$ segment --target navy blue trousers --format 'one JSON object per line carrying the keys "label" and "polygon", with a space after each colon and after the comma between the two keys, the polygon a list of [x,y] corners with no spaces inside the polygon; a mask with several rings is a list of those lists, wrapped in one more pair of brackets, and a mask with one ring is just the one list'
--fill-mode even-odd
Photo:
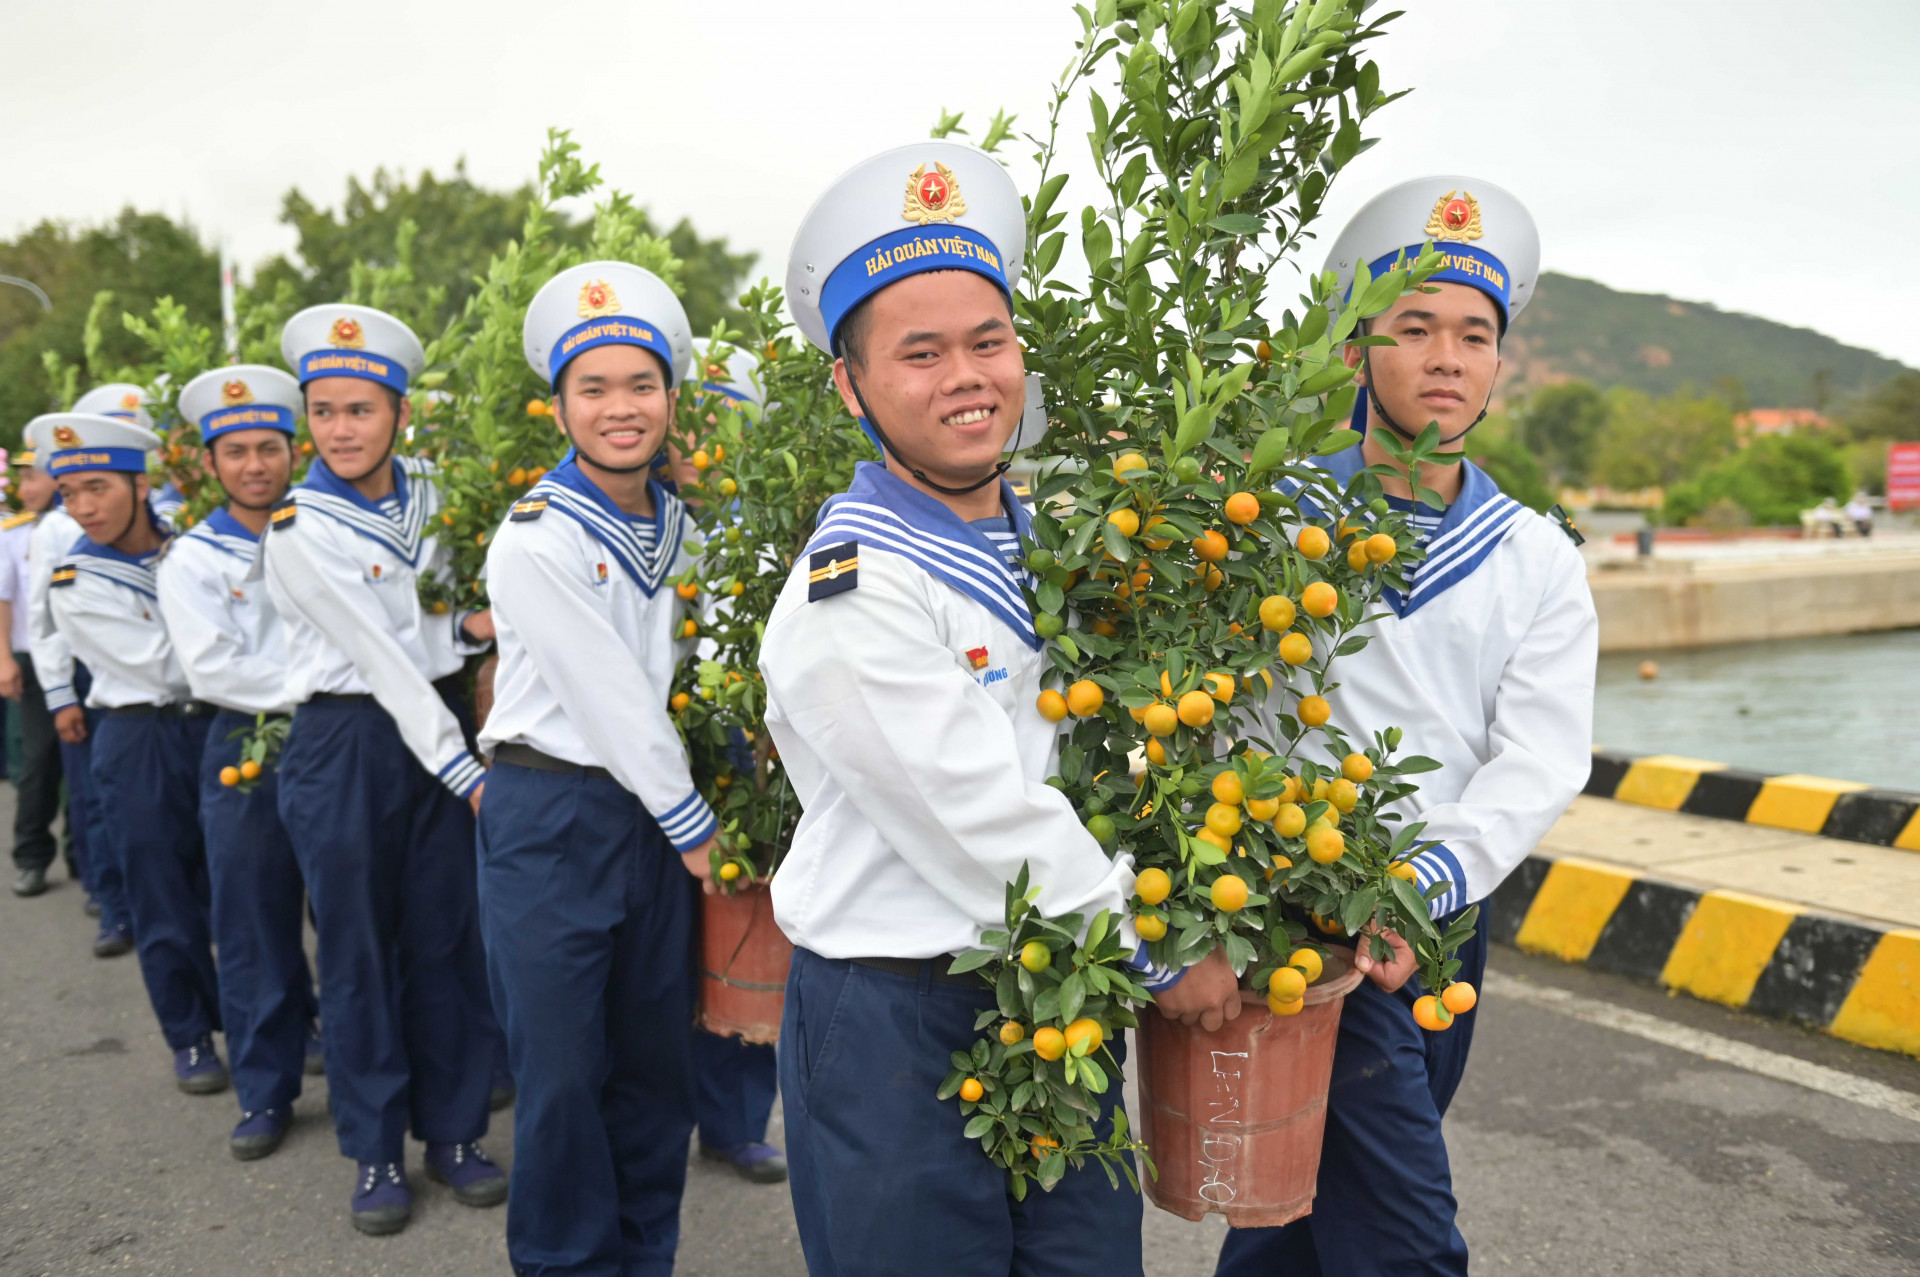
{"label": "navy blue trousers", "polygon": [[221,1006],[232,1078],[242,1112],[288,1107],[301,1092],[306,1036],[317,1009],[303,942],[305,891],[297,860],[278,811],[278,771],[267,770],[246,793],[220,784],[220,769],[240,764],[241,734],[253,728],[255,716],[223,710],[213,718],[200,767],[201,814],[212,893],[212,931],[216,948]]}
{"label": "navy blue trousers", "polygon": [[[1464,1276],[1468,1270],[1468,1250],[1455,1221],[1456,1207],[1441,1122],[1464,1072],[1478,1012],[1469,1012],[1444,1031],[1431,1033],[1416,1026],[1410,1008],[1422,991],[1414,980],[1392,995],[1365,980],[1345,1000],[1336,1048],[1313,1214],[1281,1228],[1230,1230],[1216,1269],[1216,1277],[1309,1277],[1321,1273],[1350,1277]],[[1483,925],[1458,953],[1462,966],[1456,977],[1480,988],[1487,958]]]}
{"label": "navy blue trousers", "polygon": [[[101,905],[101,931],[132,926],[119,855],[100,807],[92,774],[92,749],[103,713],[89,708],[83,711],[89,735],[80,745],[60,744],[61,764],[68,791],[68,829],[85,891]],[[73,689],[83,705],[91,687],[90,672],[82,665],[75,663]]]}
{"label": "navy blue trousers", "polygon": [[662,1275],[672,1273],[692,1123],[691,1000],[686,968],[692,921],[684,865],[639,800],[611,778],[533,770],[499,762],[488,775],[479,828],[480,894],[489,972],[518,1093],[507,1228],[508,1251],[515,1273],[535,1277],[563,1274]]}
{"label": "navy blue trousers", "polygon": [[696,1028],[692,1042],[695,1083],[694,1108],[701,1143],[710,1149],[764,1141],[778,1085],[777,1059],[773,1044],[749,1044],[736,1037],[718,1035]]}
{"label": "navy blue trousers", "polygon": [[211,949],[210,891],[199,811],[198,768],[210,718],[107,712],[92,735],[92,771],[102,823],[110,829],[109,843],[117,850],[139,963],[148,994],[168,1045],[179,1050],[220,1027],[216,970]]}
{"label": "navy blue trousers", "polygon": [[498,1031],[490,1005],[475,900],[474,824],[470,808],[425,771],[406,748],[391,717],[372,698],[315,700],[297,709],[279,766],[279,809],[311,898],[317,930],[323,1048],[339,1146],[343,1155],[361,1162],[399,1162],[409,1125],[417,1138],[434,1142],[470,1141],[485,1135]]}
{"label": "navy blue trousers", "polygon": [[976,1014],[994,1003],[990,991],[930,981],[931,962],[917,980],[796,949],[788,980],[778,1059],[793,1205],[807,1266],[813,1277],[977,1276],[982,1274],[1138,1277],[1142,1273],[1141,1198],[1122,1180],[1117,1192],[1094,1164],[1072,1172],[1049,1194],[1032,1186],[1024,1203],[1011,1198],[1006,1173],[988,1161],[976,1140],[965,1139],[958,1102],[935,1099],[953,1051],[972,1047]]}

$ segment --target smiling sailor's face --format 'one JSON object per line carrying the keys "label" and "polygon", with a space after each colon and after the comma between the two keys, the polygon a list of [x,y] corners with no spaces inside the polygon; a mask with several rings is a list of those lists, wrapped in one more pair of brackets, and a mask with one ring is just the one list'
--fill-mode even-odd
{"label": "smiling sailor's face", "polygon": [[[1019,424],[1025,405],[1025,368],[1004,295],[993,283],[969,270],[924,272],[886,287],[869,301],[859,359],[853,372],[882,429],[911,462],[937,481],[955,487],[976,483],[997,462]],[[850,413],[861,414],[843,360],[836,363],[835,379]]]}

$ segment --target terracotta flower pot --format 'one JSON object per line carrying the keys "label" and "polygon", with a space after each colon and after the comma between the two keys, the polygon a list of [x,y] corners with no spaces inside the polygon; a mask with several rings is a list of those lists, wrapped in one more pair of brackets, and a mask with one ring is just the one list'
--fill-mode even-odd
{"label": "terracotta flower pot", "polygon": [[1260,994],[1245,992],[1243,1014],[1211,1033],[1145,1011],[1139,1030],[1139,1132],[1158,1171],[1158,1179],[1142,1176],[1145,1194],[1157,1207],[1193,1220],[1218,1212],[1234,1227],[1279,1226],[1310,1213],[1315,1190],[1333,1057],[1343,999],[1363,978],[1340,949],[1329,951],[1322,978],[1307,990],[1304,1010],[1288,1017],[1274,1016]]}
{"label": "terracotta flower pot", "polygon": [[775,923],[769,890],[758,888],[733,894],[702,895],[700,1025],[713,1033],[740,1037],[755,1044],[776,1042],[783,1013],[784,989],[793,947]]}

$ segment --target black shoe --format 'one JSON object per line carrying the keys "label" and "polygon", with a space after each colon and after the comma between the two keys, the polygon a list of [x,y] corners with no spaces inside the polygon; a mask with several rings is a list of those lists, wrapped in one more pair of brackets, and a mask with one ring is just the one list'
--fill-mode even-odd
{"label": "black shoe", "polygon": [[15,895],[22,897],[32,897],[42,894],[48,890],[47,876],[45,867],[18,868],[12,889]]}
{"label": "black shoe", "polygon": [[427,1177],[432,1181],[449,1185],[457,1201],[464,1205],[483,1208],[497,1205],[507,1198],[509,1185],[507,1176],[485,1153],[477,1142],[460,1143],[428,1143],[425,1166]]}
{"label": "black shoe", "polygon": [[403,1167],[398,1163],[377,1164],[359,1163],[360,1174],[351,1203],[351,1223],[360,1232],[371,1235],[388,1235],[401,1231],[410,1219],[412,1200],[410,1189]]}
{"label": "black shoe", "polygon": [[204,1035],[189,1046],[174,1050],[174,1062],[177,1086],[183,1092],[195,1095],[212,1095],[226,1090],[229,1084],[229,1073],[216,1052],[210,1035]]}
{"label": "black shoe", "polygon": [[277,1150],[283,1141],[291,1124],[291,1114],[285,1109],[274,1107],[256,1113],[243,1113],[242,1119],[230,1136],[229,1146],[232,1156],[238,1160],[254,1160],[265,1157]]}
{"label": "black shoe", "polygon": [[132,950],[134,943],[130,928],[123,926],[111,928],[102,928],[91,948],[93,953],[97,958],[111,958],[124,955]]}
{"label": "black shoe", "polygon": [[773,1147],[763,1142],[750,1142],[732,1145],[710,1146],[703,1141],[698,1151],[704,1159],[724,1162],[732,1166],[741,1177],[751,1182],[767,1184],[781,1182],[789,1178],[786,1159]]}

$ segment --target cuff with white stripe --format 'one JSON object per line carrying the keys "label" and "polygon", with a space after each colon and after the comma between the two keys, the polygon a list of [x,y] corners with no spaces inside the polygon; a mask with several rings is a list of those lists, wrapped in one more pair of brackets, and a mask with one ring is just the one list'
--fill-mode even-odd
{"label": "cuff with white stripe", "polygon": [[438,771],[438,779],[458,797],[465,799],[485,780],[485,770],[481,763],[470,753],[464,751]]}
{"label": "cuff with white stripe", "polygon": [[1128,963],[1129,967],[1140,976],[1140,983],[1150,992],[1157,993],[1174,987],[1186,974],[1185,968],[1176,969],[1156,963],[1151,959],[1147,943],[1142,942]]}
{"label": "cuff with white stripe", "polygon": [[79,703],[70,685],[59,685],[42,688],[47,710],[51,713],[56,713],[63,709]]}
{"label": "cuff with white stripe", "polygon": [[1415,885],[1423,894],[1436,882],[1446,882],[1446,890],[1428,902],[1432,918],[1437,919],[1464,908],[1468,901],[1464,871],[1454,854],[1443,844],[1435,844],[1420,853],[1409,861],[1415,872]]}
{"label": "cuff with white stripe", "polygon": [[492,640],[478,641],[469,638],[464,629],[465,621],[478,613],[476,609],[457,610],[453,615],[453,641],[457,651],[464,655],[474,655],[487,651],[492,645]]}
{"label": "cuff with white stripe", "polygon": [[717,819],[711,809],[698,792],[694,792],[667,811],[656,816],[657,822],[678,853],[684,853],[697,849],[717,832]]}

